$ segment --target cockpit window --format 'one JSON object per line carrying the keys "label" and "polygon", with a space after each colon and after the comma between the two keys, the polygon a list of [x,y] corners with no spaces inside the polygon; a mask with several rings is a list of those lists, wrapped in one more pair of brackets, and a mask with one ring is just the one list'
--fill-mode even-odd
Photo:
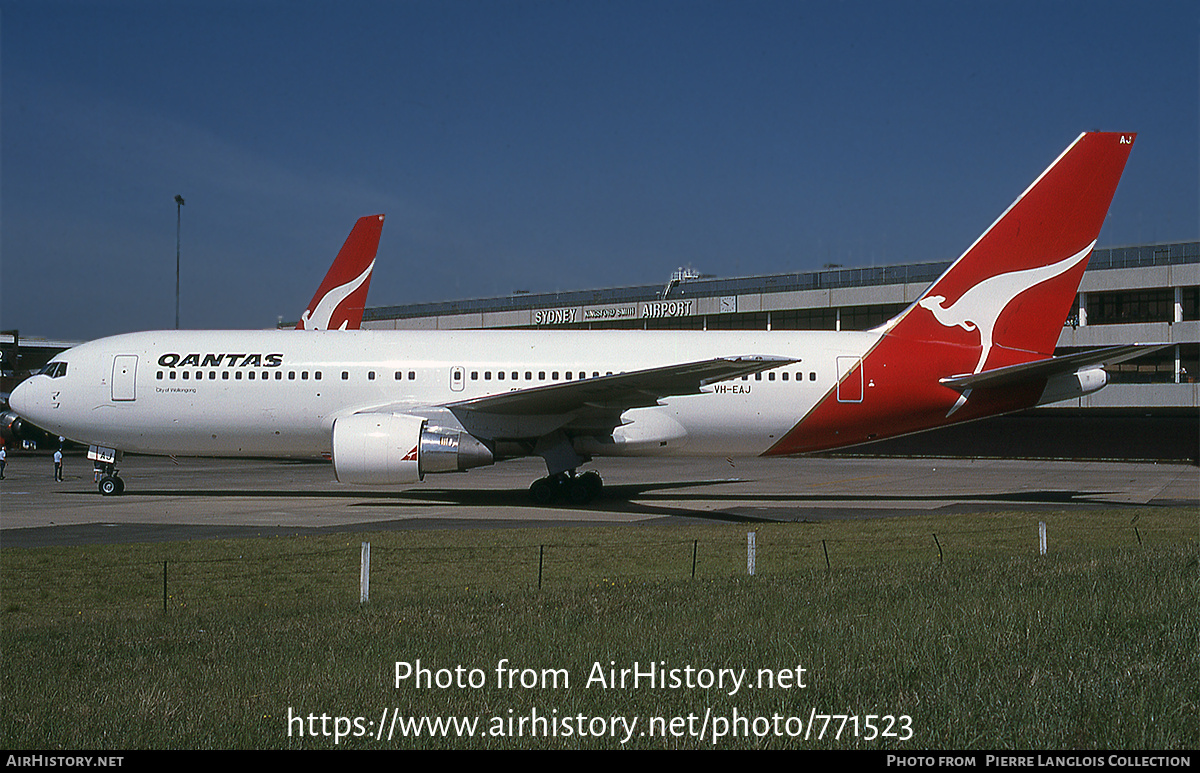
{"label": "cockpit window", "polygon": [[52,378],[59,378],[66,375],[67,369],[67,362],[49,362],[40,372],[40,374],[49,376]]}

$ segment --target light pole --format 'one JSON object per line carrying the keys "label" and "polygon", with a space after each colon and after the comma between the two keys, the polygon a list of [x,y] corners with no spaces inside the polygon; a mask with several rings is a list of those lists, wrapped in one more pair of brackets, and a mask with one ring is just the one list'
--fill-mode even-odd
{"label": "light pole", "polygon": [[177,250],[176,273],[175,329],[180,329],[180,316],[179,312],[180,302],[180,238],[181,216],[181,209],[185,202],[181,195],[175,195],[174,199],[177,204]]}

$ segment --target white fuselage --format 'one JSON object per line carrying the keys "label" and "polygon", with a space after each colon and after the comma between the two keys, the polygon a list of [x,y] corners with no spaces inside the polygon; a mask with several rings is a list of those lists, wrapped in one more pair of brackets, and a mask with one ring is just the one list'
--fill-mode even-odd
{"label": "white fuselage", "polygon": [[765,452],[809,412],[880,338],[878,332],[722,331],[346,331],[308,332],[270,331],[163,331],[122,335],[83,344],[54,358],[67,364],[63,376],[40,375],[27,380],[12,396],[19,412],[44,428],[84,444],[142,453],[227,456],[311,457],[331,453],[331,429],[336,418],[366,411],[430,415],[441,426],[456,421],[442,406],[487,395],[713,358],[755,355],[783,357],[796,361],[765,372],[705,386],[701,393],[664,399],[656,407],[628,409],[606,445],[580,440],[587,454],[757,455]]}

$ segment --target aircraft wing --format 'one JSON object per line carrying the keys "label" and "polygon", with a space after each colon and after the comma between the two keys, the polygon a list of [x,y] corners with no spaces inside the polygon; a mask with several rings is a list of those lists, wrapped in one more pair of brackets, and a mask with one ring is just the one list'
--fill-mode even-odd
{"label": "aircraft wing", "polygon": [[797,361],[789,358],[764,356],[740,356],[699,361],[596,377],[513,391],[446,404],[441,408],[451,412],[468,432],[482,438],[533,439],[546,437],[560,430],[606,435],[622,423],[621,415],[627,410],[657,405],[662,398],[700,393],[702,386],[779,367]]}
{"label": "aircraft wing", "polygon": [[482,413],[513,416],[560,415],[588,409],[614,410],[619,413],[629,409],[656,405],[661,398],[699,393],[703,386],[768,370],[798,361],[790,358],[763,356],[743,356],[732,358],[720,358],[596,377],[509,392],[451,403],[445,406],[457,415],[465,413]]}
{"label": "aircraft wing", "polygon": [[768,370],[799,361],[795,359],[771,356],[741,356],[685,363],[528,388],[438,405],[386,404],[363,409],[359,413],[404,413],[428,417],[447,427],[455,421],[475,437],[493,439],[535,440],[562,429],[605,434],[622,424],[621,416],[626,410],[657,405],[662,398],[700,393],[702,386]]}
{"label": "aircraft wing", "polygon": [[1172,344],[1131,344],[1094,350],[1058,357],[983,371],[979,373],[954,376],[941,379],[939,383],[961,392],[972,389],[1004,386],[1037,378],[1048,378],[1056,375],[1072,373],[1084,368],[1115,364],[1166,348]]}

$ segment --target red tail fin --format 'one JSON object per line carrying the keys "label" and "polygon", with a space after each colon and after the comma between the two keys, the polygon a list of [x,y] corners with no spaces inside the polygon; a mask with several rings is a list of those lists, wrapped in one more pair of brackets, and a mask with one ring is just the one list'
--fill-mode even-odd
{"label": "red tail fin", "polygon": [[296,329],[320,330],[360,328],[374,262],[385,215],[376,215],[359,218],[309,305],[302,315]]}
{"label": "red tail fin", "polygon": [[[928,429],[941,425],[1019,410],[1038,404],[1050,370],[1022,369],[1023,379],[1006,378],[1002,382],[966,381],[970,375],[1051,358],[1135,137],[1131,134],[1090,133],[1081,135],[915,303],[880,329],[883,334],[861,357],[837,357],[851,365],[840,377],[843,381],[825,397],[767,453],[771,455],[805,453]],[[858,384],[848,399],[842,384]],[[956,385],[978,383],[960,392]]]}
{"label": "red tail fin", "polygon": [[1117,186],[1136,135],[1115,133],[1086,133],[1081,135],[938,280],[901,316],[889,324],[889,332],[897,337],[978,347],[978,361],[971,364],[974,372],[1030,359],[1030,355],[1051,356]]}

